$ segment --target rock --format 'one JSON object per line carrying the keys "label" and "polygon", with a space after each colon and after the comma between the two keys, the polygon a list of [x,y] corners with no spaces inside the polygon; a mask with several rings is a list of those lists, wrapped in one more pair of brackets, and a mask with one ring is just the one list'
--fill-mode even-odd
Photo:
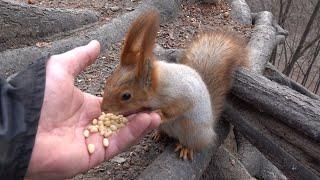
{"label": "rock", "polygon": [[203,2],[212,4],[216,4],[220,2],[220,0],[203,0]]}
{"label": "rock", "polygon": [[128,11],[133,11],[135,9],[133,7],[124,8]]}
{"label": "rock", "polygon": [[27,3],[30,4],[35,4],[35,0],[27,0]]}
{"label": "rock", "polygon": [[223,18],[227,18],[231,15],[230,14],[229,12],[224,12],[223,16],[225,17]]}
{"label": "rock", "polygon": [[115,157],[110,160],[113,162],[122,163],[126,161],[126,159],[122,157],[115,156]]}
{"label": "rock", "polygon": [[121,10],[120,9],[120,7],[116,6],[112,6],[114,7],[110,7],[109,9],[114,12]]}

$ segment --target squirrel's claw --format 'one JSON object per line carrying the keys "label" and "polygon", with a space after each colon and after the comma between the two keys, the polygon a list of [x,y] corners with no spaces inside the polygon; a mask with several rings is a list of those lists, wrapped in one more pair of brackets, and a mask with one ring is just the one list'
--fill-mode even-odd
{"label": "squirrel's claw", "polygon": [[179,143],[175,145],[177,146],[176,147],[174,151],[175,152],[180,151],[178,150],[182,149],[182,145]]}
{"label": "squirrel's claw", "polygon": [[188,154],[189,156],[188,155],[189,160],[193,160],[193,151],[194,150],[190,149]]}
{"label": "squirrel's claw", "polygon": [[184,160],[188,160],[186,159],[193,160],[193,150],[185,147],[179,143],[176,145],[176,147],[174,151],[176,152],[180,150],[179,158],[182,158]]}
{"label": "squirrel's claw", "polygon": [[158,142],[158,140],[159,142],[162,136],[162,134],[157,130],[155,130],[151,135],[152,139]]}

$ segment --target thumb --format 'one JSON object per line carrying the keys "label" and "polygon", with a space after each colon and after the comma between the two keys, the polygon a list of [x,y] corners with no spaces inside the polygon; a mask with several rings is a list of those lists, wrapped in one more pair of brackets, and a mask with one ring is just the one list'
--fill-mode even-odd
{"label": "thumb", "polygon": [[67,68],[67,71],[74,77],[84,70],[87,66],[91,65],[96,59],[98,56],[100,52],[100,43],[96,40],[92,40],[89,44],[75,48],[62,54],[56,55],[53,57],[58,61],[60,61],[63,66],[63,67]]}

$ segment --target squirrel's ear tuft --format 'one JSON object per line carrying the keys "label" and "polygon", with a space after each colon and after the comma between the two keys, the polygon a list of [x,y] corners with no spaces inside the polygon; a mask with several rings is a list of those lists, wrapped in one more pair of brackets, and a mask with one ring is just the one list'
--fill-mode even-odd
{"label": "squirrel's ear tuft", "polygon": [[159,27],[159,13],[154,10],[150,10],[140,15],[133,23],[129,29],[126,35],[121,55],[121,60],[120,64],[123,66],[130,65],[138,65],[138,75],[143,67],[146,63],[147,59],[151,57],[153,53],[152,52],[154,47],[155,41]]}

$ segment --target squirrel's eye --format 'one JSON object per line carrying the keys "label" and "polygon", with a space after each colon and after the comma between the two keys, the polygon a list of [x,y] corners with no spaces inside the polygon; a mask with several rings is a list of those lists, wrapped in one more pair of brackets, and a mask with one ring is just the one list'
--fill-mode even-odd
{"label": "squirrel's eye", "polygon": [[130,99],[131,98],[131,94],[129,93],[124,93],[123,95],[122,93],[121,99],[125,101]]}

